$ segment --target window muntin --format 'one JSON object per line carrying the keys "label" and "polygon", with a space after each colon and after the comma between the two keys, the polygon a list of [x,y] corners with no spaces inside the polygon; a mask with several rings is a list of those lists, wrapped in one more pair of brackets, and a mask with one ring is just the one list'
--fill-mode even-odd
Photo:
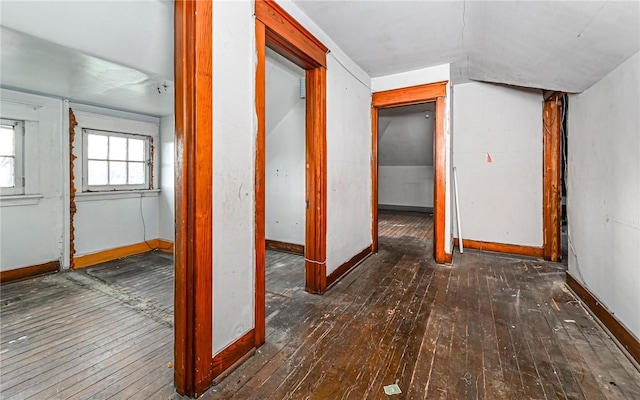
{"label": "window muntin", "polygon": [[2,119],[0,121],[0,194],[5,195],[9,195],[24,194],[24,189],[23,166],[24,161],[23,152],[24,130],[24,123],[21,121]]}
{"label": "window muntin", "polygon": [[84,155],[84,168],[83,191],[103,191],[149,189],[151,188],[150,166],[151,162],[150,158],[151,140],[150,136],[114,132],[83,129]]}

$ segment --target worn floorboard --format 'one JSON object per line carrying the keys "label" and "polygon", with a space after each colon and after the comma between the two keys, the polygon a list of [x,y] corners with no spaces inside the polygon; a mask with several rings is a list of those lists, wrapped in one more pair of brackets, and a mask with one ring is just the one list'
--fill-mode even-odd
{"label": "worn floorboard", "polygon": [[[471,251],[455,254],[452,268],[432,263],[432,219],[425,214],[380,212],[380,252],[365,261],[323,296],[313,296],[284,281],[267,288],[268,301],[277,311],[269,310],[267,343],[249,360],[222,382],[205,393],[204,399],[504,399],[640,399],[640,374],[564,286],[565,266],[529,258],[509,257]],[[396,382],[404,393],[386,397],[383,386]]]}
{"label": "worn floorboard", "polygon": [[[304,292],[304,257],[293,254],[267,250],[266,288],[267,302],[267,341],[247,362],[203,395],[203,399],[481,399],[640,399],[640,374],[564,286],[565,269],[561,264],[468,251],[454,256],[452,268],[432,263],[432,217],[419,213],[380,212],[380,250],[347,275],[322,297]],[[173,361],[173,269],[171,256],[153,251],[73,272],[55,274],[0,286],[0,399],[182,399],[173,388],[173,371],[167,364]],[[396,382],[403,394],[386,397],[382,387]]]}

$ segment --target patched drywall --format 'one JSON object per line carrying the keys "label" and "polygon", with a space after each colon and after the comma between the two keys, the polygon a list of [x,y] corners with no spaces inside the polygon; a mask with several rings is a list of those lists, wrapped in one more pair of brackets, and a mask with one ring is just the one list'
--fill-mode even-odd
{"label": "patched drywall", "polygon": [[567,205],[569,248],[569,273],[593,294],[636,338],[640,338],[640,314],[638,310],[640,299],[640,119],[638,111],[640,107],[640,53],[637,53],[599,82],[583,93],[569,96],[568,123],[568,142]]}
{"label": "patched drywall", "polygon": [[457,170],[463,239],[541,247],[543,239],[542,216],[543,139],[542,132],[542,91],[520,89],[498,85],[474,82],[454,86],[454,155],[453,164]]}
{"label": "patched drywall", "polygon": [[63,221],[63,174],[68,173],[68,168],[64,166],[61,155],[67,151],[61,139],[63,107],[62,100],[0,89],[0,117],[25,122],[24,149],[25,196],[36,195],[31,200],[19,195],[0,198],[0,271],[8,270],[40,264],[61,259],[62,251]]}
{"label": "patched drywall", "polygon": [[304,78],[305,73],[302,69],[271,50],[267,50],[266,63],[266,173],[265,192],[266,208],[265,235],[266,239],[288,243],[305,245],[305,115],[306,107],[304,98],[300,98],[300,80]]}

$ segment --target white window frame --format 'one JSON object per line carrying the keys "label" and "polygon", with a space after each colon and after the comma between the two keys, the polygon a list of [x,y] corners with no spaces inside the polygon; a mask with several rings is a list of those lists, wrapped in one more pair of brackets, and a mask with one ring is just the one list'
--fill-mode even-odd
{"label": "white window frame", "polygon": [[[153,137],[148,135],[110,131],[86,128],[82,128],[82,135],[83,148],[82,163],[83,172],[82,187],[82,192],[110,192],[140,190],[149,190],[153,188],[152,177],[151,173],[153,161],[151,155],[151,151],[153,144]],[[145,173],[145,184],[129,184],[107,185],[89,185],[88,180],[88,164],[89,160],[88,153],[88,142],[87,138],[89,134],[93,134],[111,137],[116,137],[136,139],[145,141],[145,153],[144,157]]]}
{"label": "white window frame", "polygon": [[1,125],[14,125],[14,131],[14,187],[4,187],[0,188],[0,195],[4,196],[19,195],[23,195],[25,187],[24,162],[25,161],[24,152],[24,135],[25,137],[24,121],[16,120],[8,118],[0,118]]}

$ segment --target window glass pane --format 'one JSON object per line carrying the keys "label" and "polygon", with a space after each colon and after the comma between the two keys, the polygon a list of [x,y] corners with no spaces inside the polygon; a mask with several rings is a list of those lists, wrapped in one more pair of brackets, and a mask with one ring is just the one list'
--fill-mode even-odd
{"label": "window glass pane", "polygon": [[127,183],[127,162],[119,162],[121,161],[116,162],[110,161],[109,164],[109,185],[123,185]]}
{"label": "window glass pane", "polygon": [[15,161],[14,158],[10,157],[0,157],[0,187],[6,188],[15,186],[15,179],[14,181],[15,171],[14,165]]}
{"label": "window glass pane", "polygon": [[145,163],[141,162],[140,163],[136,162],[129,163],[128,178],[128,184],[135,185],[145,184]]}
{"label": "window glass pane", "polygon": [[129,147],[128,152],[129,150],[128,159],[130,161],[145,161],[145,140],[135,139],[128,139],[129,143]]}
{"label": "window glass pane", "polygon": [[14,126],[2,125],[0,127],[0,156],[15,156],[15,139]]}
{"label": "window glass pane", "polygon": [[108,137],[101,135],[89,134],[88,136],[87,134],[88,156],[89,159],[107,159],[108,143]]}
{"label": "window glass pane", "polygon": [[[121,137],[109,136],[109,160],[120,160],[125,161],[127,158],[127,139]],[[126,174],[125,177],[126,180]]]}
{"label": "window glass pane", "polygon": [[108,163],[105,161],[96,161],[88,160],[88,185],[108,185]]}

